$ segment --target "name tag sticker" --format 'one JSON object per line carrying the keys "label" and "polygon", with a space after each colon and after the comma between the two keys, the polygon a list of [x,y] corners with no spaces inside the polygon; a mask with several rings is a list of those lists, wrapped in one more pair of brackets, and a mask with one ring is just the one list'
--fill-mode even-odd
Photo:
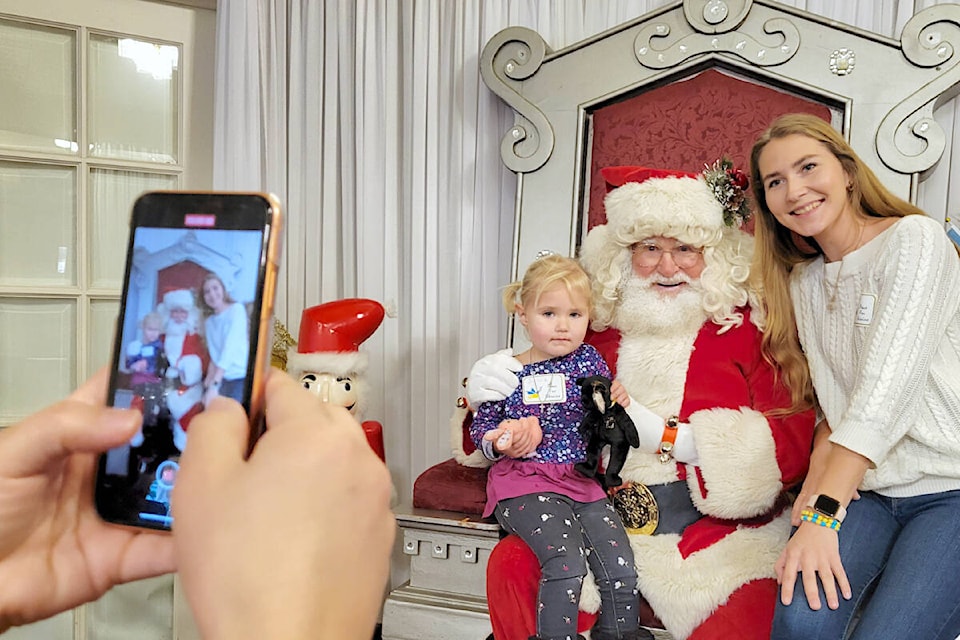
{"label": "name tag sticker", "polygon": [[870,325],[872,322],[875,310],[876,300],[876,296],[871,294],[861,294],[856,315],[855,324],[863,326]]}
{"label": "name tag sticker", "polygon": [[558,373],[553,374],[539,374],[522,377],[523,403],[527,405],[532,405],[562,403],[566,401],[566,375]]}

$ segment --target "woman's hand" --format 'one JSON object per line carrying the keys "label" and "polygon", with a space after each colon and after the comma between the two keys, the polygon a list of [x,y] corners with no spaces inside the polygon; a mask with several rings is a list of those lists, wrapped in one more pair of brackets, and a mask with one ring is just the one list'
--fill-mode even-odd
{"label": "woman's hand", "polygon": [[93,486],[98,454],[128,441],[138,431],[142,418],[138,412],[105,407],[107,372],[105,367],[66,399],[0,432],[0,630],[39,620],[96,599],[117,584],[174,571],[173,540],[165,533],[132,530],[107,524],[98,517],[93,505]]}
{"label": "woman's hand", "polygon": [[[822,420],[817,424],[814,436],[814,442],[807,474],[802,485],[801,490],[793,505],[791,515],[791,524],[796,527],[801,524],[801,512],[810,506],[813,500],[813,496],[819,493],[818,487],[827,467],[827,461],[834,446],[829,440],[831,430],[826,420]],[[853,500],[859,499],[859,493],[854,491]]]}
{"label": "woman's hand", "polygon": [[360,426],[344,408],[324,403],[285,374],[274,369],[268,377],[265,396],[267,429],[246,460],[248,422],[238,402],[220,397],[191,422],[189,445],[184,452],[172,500],[174,519],[173,535],[184,590],[204,638],[355,639],[371,638],[382,602],[396,526],[390,507],[391,482],[387,468],[369,447]]}
{"label": "woman's hand", "polygon": [[823,585],[828,607],[834,610],[840,607],[837,586],[845,599],[852,598],[852,592],[839,555],[838,532],[815,523],[803,522],[794,534],[781,554],[775,566],[778,581],[781,591],[781,603],[787,607],[792,601],[798,572],[800,573],[805,595],[811,610],[820,610],[822,605],[819,594],[817,580]]}

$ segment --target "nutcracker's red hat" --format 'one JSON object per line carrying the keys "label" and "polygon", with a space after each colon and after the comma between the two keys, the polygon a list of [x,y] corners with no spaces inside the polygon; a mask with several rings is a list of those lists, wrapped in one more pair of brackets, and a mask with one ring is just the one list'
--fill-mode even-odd
{"label": "nutcracker's red hat", "polygon": [[303,371],[325,372],[343,375],[360,375],[366,368],[366,355],[359,352],[360,345],[372,335],[380,325],[384,317],[384,308],[380,303],[370,299],[353,298],[333,301],[307,308],[302,312],[298,344],[288,352],[287,371],[297,378]]}

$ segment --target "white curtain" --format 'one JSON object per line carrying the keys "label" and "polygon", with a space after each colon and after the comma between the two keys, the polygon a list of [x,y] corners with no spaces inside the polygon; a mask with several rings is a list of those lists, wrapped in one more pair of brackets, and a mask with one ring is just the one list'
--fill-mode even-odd
{"label": "white curtain", "polygon": [[[460,381],[476,358],[506,343],[506,319],[498,297],[510,274],[516,178],[499,161],[499,140],[514,120],[511,111],[481,83],[477,61],[485,42],[503,27],[520,24],[538,31],[554,51],[670,3],[655,0],[220,0],[218,10],[214,187],[274,191],[286,205],[288,227],[277,314],[296,338],[302,308],[342,297],[369,297],[386,304],[389,317],[362,349],[370,355],[371,396],[366,417],[384,423],[388,463],[402,499],[408,500],[413,479],[428,466],[450,457],[449,422]],[[784,3],[896,39],[913,13],[939,2],[932,0],[797,0]],[[960,133],[953,100],[935,114],[953,143],[920,188],[919,204],[941,218],[960,200],[960,169],[952,170],[952,153]]]}

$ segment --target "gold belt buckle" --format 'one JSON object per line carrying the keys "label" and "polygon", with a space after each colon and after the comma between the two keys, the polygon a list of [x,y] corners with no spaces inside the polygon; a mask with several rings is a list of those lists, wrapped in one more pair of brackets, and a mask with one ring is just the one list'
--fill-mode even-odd
{"label": "gold belt buckle", "polygon": [[655,531],[659,522],[659,509],[655,497],[646,485],[639,483],[635,483],[618,491],[613,497],[613,505],[620,516],[628,533],[634,534],[649,535]]}

